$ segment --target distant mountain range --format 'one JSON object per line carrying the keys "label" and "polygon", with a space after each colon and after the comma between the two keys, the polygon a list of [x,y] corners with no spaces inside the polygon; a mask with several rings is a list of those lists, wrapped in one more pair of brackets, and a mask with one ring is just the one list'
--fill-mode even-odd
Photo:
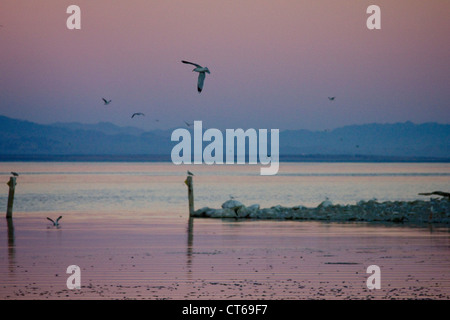
{"label": "distant mountain range", "polygon": [[[103,122],[96,124],[66,123],[57,123],[46,125],[0,116],[0,160],[41,159],[51,158],[64,159],[75,159],[84,157],[101,159],[102,156],[113,156],[117,159],[138,158],[146,159],[151,155],[154,159],[170,161],[170,152],[177,143],[170,140],[172,130],[159,130],[147,131],[133,127],[122,127],[109,123]],[[450,161],[450,125],[434,123],[415,124],[410,122],[405,123],[352,125],[328,131],[288,130],[280,132],[280,158],[286,160],[334,160],[338,161],[359,160],[374,160],[378,161],[389,160],[409,161],[420,160]]]}

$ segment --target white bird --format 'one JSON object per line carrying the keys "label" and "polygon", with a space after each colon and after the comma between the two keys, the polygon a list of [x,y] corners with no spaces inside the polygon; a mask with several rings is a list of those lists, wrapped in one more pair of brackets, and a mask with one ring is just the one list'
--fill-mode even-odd
{"label": "white bird", "polygon": [[145,116],[145,114],[138,112],[140,113],[132,113],[134,114],[130,117],[132,118],[139,115],[141,116]]}
{"label": "white bird", "polygon": [[48,217],[46,218],[54,224],[52,225],[58,227],[59,225],[59,221],[62,217],[63,216],[59,216],[56,220],[57,221],[52,220],[52,219]]}
{"label": "white bird", "polygon": [[334,101],[335,99],[334,95],[333,97],[329,97],[327,98],[331,101]]}
{"label": "white bird", "polygon": [[199,73],[197,87],[199,93],[201,93],[201,92],[203,88],[204,80],[207,72],[209,74],[211,73],[207,67],[203,67],[195,63],[190,62],[182,60],[182,63],[194,65],[197,68],[195,68],[191,71],[195,72],[194,71]]}
{"label": "white bird", "polygon": [[110,104],[112,100],[107,100],[104,98],[101,99],[104,101],[104,105],[109,105]]}

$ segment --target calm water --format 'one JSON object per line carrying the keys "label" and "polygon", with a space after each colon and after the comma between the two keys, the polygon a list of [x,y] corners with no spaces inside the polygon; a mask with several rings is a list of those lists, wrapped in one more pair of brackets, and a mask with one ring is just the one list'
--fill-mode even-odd
{"label": "calm water", "polygon": [[[0,163],[0,180],[7,182],[12,170],[20,173],[16,190],[14,212],[139,212],[151,214],[178,215],[187,213],[187,190],[184,181],[187,170],[194,171],[195,207],[218,207],[232,195],[248,206],[257,203],[264,207],[277,205],[292,206],[296,205],[315,206],[327,198],[334,203],[345,204],[353,204],[360,200],[369,200],[375,198],[379,201],[427,199],[417,193],[439,190],[448,191],[450,184],[450,163],[291,163],[281,164],[278,176],[259,176],[259,166],[240,165],[228,166],[176,166],[170,163],[84,163],[74,162],[52,163],[16,162],[12,163]],[[0,207],[6,208],[8,189],[6,184],[1,185]]]}
{"label": "calm water", "polygon": [[[279,204],[287,206],[300,205],[315,206],[328,197],[332,202],[344,204],[376,198],[380,201],[426,199],[417,193],[438,190],[449,191],[450,164],[334,163],[283,163],[277,176],[259,176],[259,166],[177,166],[167,163],[29,163],[0,163],[0,178],[7,182],[11,171],[19,172],[13,220],[0,219],[0,299],[242,299],[404,299],[413,298],[450,299],[450,235],[448,227],[430,225],[419,228],[393,224],[389,225],[358,223],[326,223],[310,221],[229,221],[218,219],[188,219],[186,170],[194,171],[195,207],[218,207],[232,195],[247,205],[258,203],[264,208]],[[66,286],[66,267],[74,264],[80,266],[82,274],[81,290],[68,290]],[[368,291],[366,267],[377,264],[382,270],[382,290]],[[8,188],[3,182],[1,189],[0,206],[6,211]],[[63,214],[61,229],[52,227],[45,217],[56,217]]]}

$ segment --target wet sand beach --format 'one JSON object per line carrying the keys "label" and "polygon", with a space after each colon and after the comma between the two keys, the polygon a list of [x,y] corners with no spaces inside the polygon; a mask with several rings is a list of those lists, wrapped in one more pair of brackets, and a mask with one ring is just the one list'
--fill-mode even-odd
{"label": "wet sand beach", "polygon": [[[418,228],[392,224],[362,223],[335,223],[304,221],[245,221],[175,217],[171,215],[150,216],[140,213],[122,215],[102,213],[65,212],[58,229],[45,220],[46,214],[41,212],[29,213],[16,212],[11,225],[4,219],[0,219],[0,299],[7,299],[261,299],[450,299],[450,236],[448,228],[431,225]],[[72,264],[81,268],[81,289],[68,290],[66,283],[69,276],[65,271]],[[369,265],[378,265],[381,270],[381,289],[368,290],[366,282],[370,274],[366,273]]]}

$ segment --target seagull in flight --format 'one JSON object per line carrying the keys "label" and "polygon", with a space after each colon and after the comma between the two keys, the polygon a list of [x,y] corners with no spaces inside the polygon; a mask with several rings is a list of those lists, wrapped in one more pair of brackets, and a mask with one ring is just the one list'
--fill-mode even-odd
{"label": "seagull in flight", "polygon": [[20,175],[16,172],[11,172],[12,175],[16,177],[17,177]]}
{"label": "seagull in flight", "polygon": [[334,101],[335,99],[334,95],[333,97],[329,97],[327,98],[331,101]]}
{"label": "seagull in flight", "polygon": [[101,99],[104,101],[104,105],[108,105],[113,101],[111,100],[107,100],[104,98]]}
{"label": "seagull in flight", "polygon": [[52,225],[58,227],[59,225],[59,221],[62,217],[63,216],[59,216],[56,220],[55,222],[53,219],[52,219],[48,217],[46,218],[54,224]]}
{"label": "seagull in flight", "polygon": [[189,127],[193,124],[187,123],[189,122],[184,121],[187,126]]}
{"label": "seagull in flight", "polygon": [[190,62],[183,60],[182,59],[182,63],[194,65],[197,68],[195,68],[191,71],[195,72],[194,71],[199,73],[197,87],[199,93],[201,93],[201,92],[203,88],[204,80],[207,72],[209,74],[211,73],[207,67],[203,67],[195,63]]}
{"label": "seagull in flight", "polygon": [[132,118],[136,116],[146,116],[144,115],[146,114],[142,113],[138,112],[140,113],[132,113],[134,114],[130,117]]}

